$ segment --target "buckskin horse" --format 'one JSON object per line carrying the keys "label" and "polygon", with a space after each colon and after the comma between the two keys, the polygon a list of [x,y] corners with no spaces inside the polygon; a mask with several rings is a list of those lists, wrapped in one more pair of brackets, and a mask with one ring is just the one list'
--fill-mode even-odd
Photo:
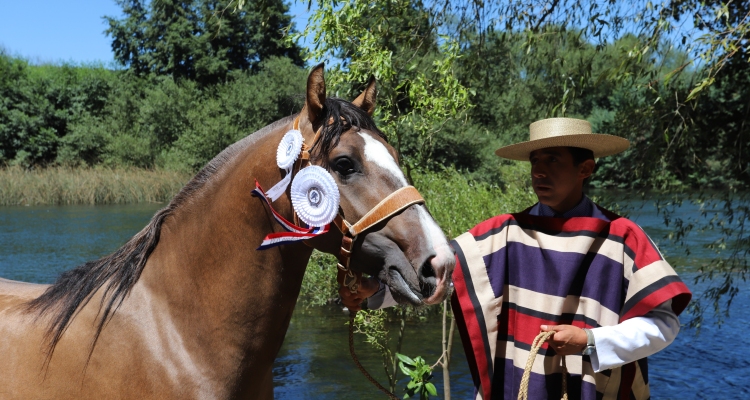
{"label": "buckskin horse", "polygon": [[[113,254],[63,273],[52,286],[0,280],[0,399],[231,398],[272,399],[272,364],[284,340],[312,248],[339,255],[342,241],[353,233],[334,229],[307,241],[256,251],[267,234],[284,231],[274,219],[268,205],[250,194],[257,180],[262,187],[271,187],[286,174],[275,163],[276,149],[285,133],[296,125],[309,147],[309,162],[331,173],[340,194],[339,215],[348,221],[359,221],[382,201],[407,186],[395,152],[375,126],[371,116],[375,106],[375,82],[372,78],[364,92],[352,102],[327,97],[322,65],[316,66],[308,77],[305,104],[300,113],[275,122],[225,149],[194,177],[167,206],[156,213],[148,225]],[[437,303],[445,297],[455,260],[445,237],[422,204],[413,204],[386,212],[372,221],[368,230],[353,237],[351,267],[378,277],[388,284],[397,301],[416,305]],[[294,220],[293,207],[287,191],[272,204],[286,220]]]}

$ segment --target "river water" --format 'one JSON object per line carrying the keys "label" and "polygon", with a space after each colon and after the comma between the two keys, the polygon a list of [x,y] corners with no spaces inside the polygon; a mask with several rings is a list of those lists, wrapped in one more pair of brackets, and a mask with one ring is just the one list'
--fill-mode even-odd
{"label": "river water", "polygon": [[[110,253],[141,229],[163,204],[137,204],[133,205],[76,206],[0,207],[0,277],[31,282],[50,283],[61,272],[87,261]],[[729,317],[720,328],[710,318],[699,333],[685,328],[670,347],[650,358],[649,371],[653,399],[744,399],[750,397],[750,343],[742,332],[750,323],[750,285],[743,282],[739,293],[732,304]],[[274,366],[275,396],[281,399],[299,399],[382,398],[371,384],[363,377],[349,357],[347,339],[347,314],[336,306],[305,308],[301,302],[294,313],[286,339]],[[683,255],[683,251],[662,238],[669,232],[650,200],[634,204],[631,218],[641,225],[657,243],[696,295],[706,288],[705,284],[695,284],[691,278],[696,267],[710,259],[712,253],[700,246],[714,239],[711,233],[695,234],[687,239],[692,252],[689,257]],[[402,353],[412,356],[420,355],[432,364],[440,354],[441,324],[437,317],[422,321],[415,319],[406,323]],[[456,336],[451,371],[452,397],[460,399],[469,398],[473,391],[460,340]],[[382,383],[386,381],[378,354],[358,338],[355,342],[359,358],[368,370]],[[686,204],[679,208],[679,216],[696,216],[700,213],[696,206]],[[437,367],[433,381],[443,393],[442,372]],[[406,380],[399,372],[398,396],[402,396]]]}

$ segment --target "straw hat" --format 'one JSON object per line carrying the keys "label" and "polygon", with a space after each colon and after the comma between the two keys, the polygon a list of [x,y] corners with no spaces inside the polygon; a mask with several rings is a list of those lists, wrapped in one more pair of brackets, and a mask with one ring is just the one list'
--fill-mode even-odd
{"label": "straw hat", "polygon": [[498,157],[522,161],[529,161],[529,156],[531,152],[539,149],[551,147],[577,147],[592,150],[595,158],[611,155],[624,151],[629,147],[629,141],[623,138],[606,134],[598,134],[592,133],[590,123],[584,120],[569,118],[551,118],[534,122],[530,126],[530,141],[518,143],[499,148],[495,153]]}

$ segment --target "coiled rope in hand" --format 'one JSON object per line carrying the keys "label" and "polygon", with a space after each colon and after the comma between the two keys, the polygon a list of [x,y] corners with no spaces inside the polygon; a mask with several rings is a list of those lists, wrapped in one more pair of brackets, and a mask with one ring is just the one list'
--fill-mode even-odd
{"label": "coiled rope in hand", "polygon": [[[532,344],[522,378],[518,395],[518,400],[527,400],[528,396],[528,388],[531,370],[538,352],[545,341],[555,334],[554,330],[549,332],[542,332],[536,336]],[[567,389],[567,370],[565,356],[562,356],[562,400],[568,400]]]}
{"label": "coiled rope in hand", "polygon": [[360,363],[355,353],[354,348],[353,338],[354,328],[354,319],[357,312],[350,312],[349,329],[349,348],[352,358],[359,369],[371,383],[372,383],[380,390],[384,393],[392,400],[399,400],[396,396],[384,387],[371,376]]}

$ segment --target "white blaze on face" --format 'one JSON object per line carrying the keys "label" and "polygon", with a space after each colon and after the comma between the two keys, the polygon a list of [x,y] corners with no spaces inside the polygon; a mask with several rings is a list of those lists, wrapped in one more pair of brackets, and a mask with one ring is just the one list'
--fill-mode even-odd
{"label": "white blaze on face", "polygon": [[[433,265],[438,264],[442,265],[449,264],[453,259],[453,254],[451,250],[444,234],[423,205],[416,205],[419,215],[420,224],[425,237],[428,242],[428,246],[432,247],[436,254]],[[395,181],[404,186],[408,185],[407,181],[402,171],[385,146],[368,134],[359,131],[359,135],[365,140],[364,152],[366,160],[387,170]]]}
{"label": "white blaze on face", "polygon": [[404,186],[408,185],[402,170],[400,168],[385,146],[368,134],[361,132],[357,132],[365,140],[364,152],[366,160],[367,160],[383,168],[388,171],[394,180]]}
{"label": "white blaze on face", "polygon": [[[454,256],[449,244],[443,232],[434,220],[429,214],[423,205],[417,205],[419,214],[420,222],[423,228],[428,234],[429,240],[429,244],[434,250],[436,255],[431,264],[435,267],[448,265],[454,261]],[[442,279],[447,277],[439,276],[438,278]]]}

